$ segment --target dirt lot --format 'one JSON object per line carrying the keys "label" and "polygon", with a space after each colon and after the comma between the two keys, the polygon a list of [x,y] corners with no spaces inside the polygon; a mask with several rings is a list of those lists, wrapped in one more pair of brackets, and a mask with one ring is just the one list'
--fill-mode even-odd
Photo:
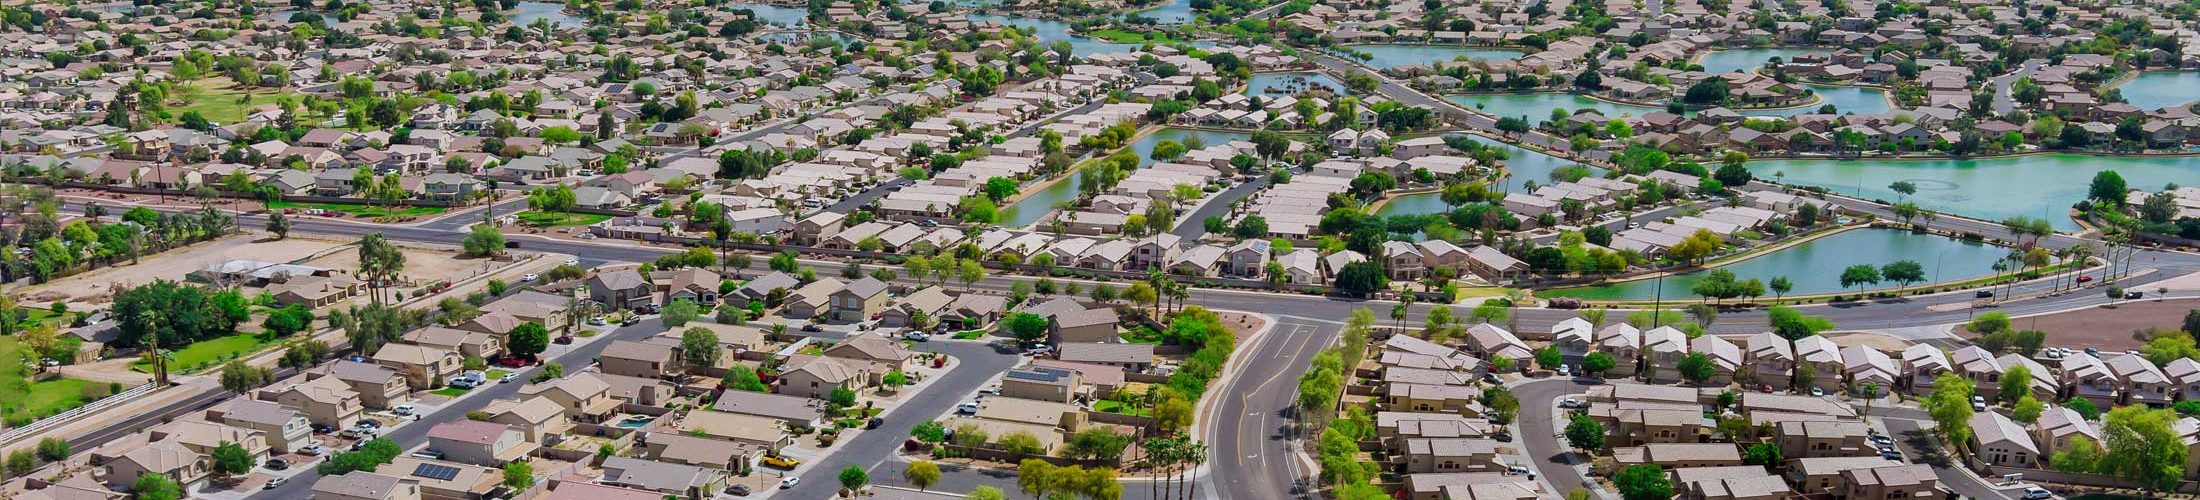
{"label": "dirt lot", "polygon": [[[2189,299],[2160,301],[2148,299],[2123,303],[2112,309],[2098,307],[2075,311],[2012,319],[2012,327],[2019,329],[2037,329],[2048,333],[2046,345],[2073,347],[2094,347],[2106,351],[2120,351],[2140,348],[2146,341],[2133,332],[2156,328],[2179,329],[2185,313],[2200,306],[2200,300]],[[1954,332],[1967,339],[1977,336],[1959,325]]]}
{"label": "dirt lot", "polygon": [[[502,264],[483,259],[472,259],[460,258],[454,249],[431,249],[407,245],[400,245],[406,256],[404,278],[421,285],[438,280],[459,281],[479,274]],[[357,268],[358,252],[339,252],[305,263],[308,265],[348,270]]]}
{"label": "dirt lot", "polygon": [[1910,346],[1907,342],[1885,335],[1870,333],[1852,332],[1848,333],[1832,333],[1824,336],[1844,348],[1856,345],[1864,345],[1881,351],[1899,353]]}
{"label": "dirt lot", "polygon": [[25,289],[19,294],[27,305],[37,306],[57,301],[67,301],[72,310],[88,310],[106,307],[115,286],[133,286],[161,279],[182,281],[188,273],[216,264],[235,259],[250,259],[271,262],[287,262],[309,256],[316,252],[335,246],[338,242],[294,237],[278,241],[262,241],[257,236],[239,235],[144,257],[139,264],[104,268]]}

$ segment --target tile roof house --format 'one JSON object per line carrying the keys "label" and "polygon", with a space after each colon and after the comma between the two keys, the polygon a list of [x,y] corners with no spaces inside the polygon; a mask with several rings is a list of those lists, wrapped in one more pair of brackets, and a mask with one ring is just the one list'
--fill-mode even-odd
{"label": "tile roof house", "polygon": [[636,271],[629,269],[599,273],[587,279],[586,283],[591,299],[618,309],[630,309],[650,303],[653,299],[654,286]]}
{"label": "tile roof house", "polygon": [[428,430],[429,449],[444,453],[444,459],[464,463],[500,468],[505,462],[522,459],[539,446],[526,440],[522,432],[507,424],[469,420],[457,420],[437,424]]}
{"label": "tile roof house", "polygon": [[1092,343],[1065,343],[1059,345],[1057,358],[1063,361],[1121,367],[1130,372],[1143,372],[1152,365],[1154,358],[1154,346],[1150,344]]}
{"label": "tile roof house", "polygon": [[706,497],[722,488],[724,481],[723,472],[688,465],[674,464],[624,457],[609,457],[600,465],[605,474],[596,481],[603,484],[623,486],[692,498]]}
{"label": "tile roof house", "polygon": [[458,352],[434,347],[401,343],[386,344],[376,351],[372,359],[378,364],[394,369],[405,375],[409,385],[416,390],[424,390],[441,386],[445,379],[458,374],[463,367],[463,358]]}
{"label": "tile roof house", "polygon": [[601,352],[599,360],[601,371],[608,374],[648,378],[662,378],[678,372],[679,366],[672,347],[661,343],[615,340]]}
{"label": "tile roof house", "polygon": [[322,477],[312,486],[313,498],[332,500],[420,500],[423,496],[418,481],[370,472],[352,472],[343,475]]}
{"label": "tile roof house", "polygon": [[2040,450],[2031,437],[2023,428],[2002,414],[1993,412],[1981,412],[1974,415],[1970,421],[1974,433],[1972,445],[1976,451],[1976,457],[1993,466],[2030,468],[2035,466]]}

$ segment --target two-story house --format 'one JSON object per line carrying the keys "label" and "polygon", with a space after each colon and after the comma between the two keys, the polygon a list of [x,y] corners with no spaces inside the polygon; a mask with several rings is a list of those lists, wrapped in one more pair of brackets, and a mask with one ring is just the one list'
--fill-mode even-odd
{"label": "two-story house", "polygon": [[500,467],[505,463],[526,458],[538,445],[525,439],[523,432],[506,424],[469,420],[457,420],[437,424],[428,431],[429,449],[442,453],[445,460],[489,467]]}
{"label": "two-story house", "polygon": [[376,363],[396,370],[405,376],[410,386],[417,391],[440,387],[447,378],[458,374],[463,367],[464,358],[455,351],[433,347],[412,344],[395,343],[381,346],[373,358]]}
{"label": "two-story house", "polygon": [[232,402],[228,408],[221,412],[221,421],[229,426],[258,432],[263,436],[274,453],[281,454],[293,453],[311,443],[311,423],[302,412],[273,402],[245,399],[239,399]]}

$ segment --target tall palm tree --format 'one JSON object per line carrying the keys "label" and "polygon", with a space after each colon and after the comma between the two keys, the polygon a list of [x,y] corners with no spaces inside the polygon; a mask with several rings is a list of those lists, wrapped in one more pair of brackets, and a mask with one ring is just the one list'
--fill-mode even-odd
{"label": "tall palm tree", "polygon": [[1208,448],[1205,444],[1192,441],[1184,446],[1180,455],[1182,461],[1187,464],[1186,470],[1190,475],[1185,479],[1186,491],[1183,498],[1188,499],[1198,498],[1196,494],[1196,480],[1197,468],[1203,465],[1210,457]]}

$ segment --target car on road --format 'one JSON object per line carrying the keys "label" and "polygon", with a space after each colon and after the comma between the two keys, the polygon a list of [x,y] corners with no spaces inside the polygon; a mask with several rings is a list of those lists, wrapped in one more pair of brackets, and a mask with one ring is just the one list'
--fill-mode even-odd
{"label": "car on road", "polygon": [[510,383],[514,382],[517,378],[518,373],[508,373],[498,378],[500,383]]}
{"label": "car on road", "polygon": [[751,488],[745,484],[735,484],[729,488],[728,492],[736,496],[749,496],[752,492]]}
{"label": "car on road", "polygon": [[417,409],[415,405],[409,403],[397,405],[391,409],[391,412],[396,415],[403,416],[413,416]]}
{"label": "car on road", "polygon": [[528,273],[521,276],[520,279],[521,282],[531,282],[535,281],[539,279],[539,275],[534,273]]}
{"label": "car on road", "polygon": [[623,318],[620,323],[621,326],[632,326],[640,323],[639,317],[630,315]]}
{"label": "car on road", "polygon": [[1995,292],[1988,290],[1979,290],[1974,293],[1974,298],[1991,298],[1995,296]]}
{"label": "car on road", "polygon": [[2127,300],[2134,300],[2143,298],[2144,294],[2142,291],[2126,291],[2123,298]]}
{"label": "car on road", "polygon": [[912,332],[907,332],[902,335],[902,339],[919,342],[928,342],[930,338],[930,335],[920,331],[910,331]]}
{"label": "car on road", "polygon": [[790,476],[783,479],[780,483],[780,489],[790,489],[796,486],[800,483],[800,477],[796,476]]}
{"label": "car on road", "polygon": [[2027,487],[2023,492],[2023,500],[2042,500],[2054,498],[2052,492],[2040,487],[2032,486],[2034,487]]}
{"label": "car on road", "polygon": [[873,417],[866,422],[865,430],[876,429],[882,426],[884,422],[883,418]]}
{"label": "car on road", "polygon": [[1558,407],[1570,409],[1587,408],[1587,404],[1579,400],[1572,398],[1563,398],[1558,403]]}
{"label": "car on road", "polygon": [[1571,368],[1569,365],[1565,365],[1561,364],[1557,369],[1557,374],[1560,376],[1570,377],[1572,374]]}
{"label": "car on road", "polygon": [[577,259],[568,259],[563,265],[570,266],[579,266],[581,262]]}
{"label": "car on road", "polygon": [[2093,281],[2093,277],[2088,275],[2081,275],[2076,278],[2077,283],[2087,283]]}
{"label": "car on road", "polygon": [[590,318],[586,323],[593,326],[603,326],[607,324],[607,322],[604,317],[600,316],[595,316]]}
{"label": "car on road", "polygon": [[805,332],[810,332],[814,333],[823,331],[819,325],[813,324],[805,324],[800,327],[800,331]]}
{"label": "car on road", "polygon": [[262,490],[271,490],[276,489],[287,483],[287,478],[277,477],[276,478],[272,478],[263,485]]}

